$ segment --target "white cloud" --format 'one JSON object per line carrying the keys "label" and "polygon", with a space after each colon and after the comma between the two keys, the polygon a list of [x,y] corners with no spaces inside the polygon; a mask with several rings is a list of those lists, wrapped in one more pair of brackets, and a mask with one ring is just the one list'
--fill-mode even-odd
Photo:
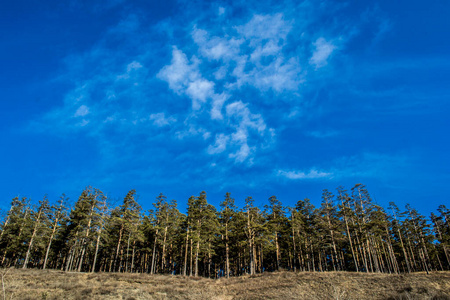
{"label": "white cloud", "polygon": [[174,46],[172,53],[172,59],[171,64],[162,68],[157,75],[157,77],[169,83],[169,87],[178,94],[186,94],[192,101],[192,106],[193,110],[199,110],[207,101],[209,99],[215,96],[214,89],[215,83],[204,78],[201,74],[198,68],[199,60],[193,56],[192,63],[189,62],[185,54]]}
{"label": "white cloud", "polygon": [[276,40],[270,40],[263,45],[258,45],[255,50],[251,53],[250,57],[250,61],[254,62],[258,62],[264,57],[279,54],[282,48],[281,47]]}
{"label": "white cloud", "polygon": [[250,147],[248,143],[250,135],[250,130],[256,131],[260,136],[264,135],[266,128],[265,123],[260,114],[252,114],[246,105],[241,101],[236,101],[226,106],[226,113],[230,120],[234,120],[233,123],[235,128],[235,132],[231,134],[231,141],[235,149],[237,146],[239,150],[229,154],[229,158],[234,158],[236,162],[241,163],[245,161],[256,149],[254,146]]}
{"label": "white cloud", "polygon": [[82,121],[77,124],[76,125],[76,126],[83,127],[89,124],[89,121],[84,119]]}
{"label": "white cloud", "polygon": [[310,172],[298,171],[292,171],[278,170],[277,175],[283,177],[294,180],[309,179],[318,179],[322,178],[329,179],[333,177],[333,173],[326,172],[315,170],[317,169],[312,169],[308,171]]}
{"label": "white cloud", "polygon": [[296,58],[292,58],[288,61],[284,62],[282,58],[278,58],[267,66],[263,67],[258,70],[251,72],[247,78],[253,85],[262,91],[266,91],[270,88],[278,92],[281,92],[285,90],[296,90],[299,86],[302,81],[300,78],[300,68]]}
{"label": "white cloud", "polygon": [[249,44],[253,44],[258,41],[266,39],[285,39],[287,35],[291,29],[291,25],[283,20],[283,15],[280,13],[273,15],[254,15],[252,19],[246,24],[242,26],[237,26],[236,30],[247,39],[251,39]]}
{"label": "white cloud", "polygon": [[252,114],[248,108],[246,104],[241,101],[237,101],[230,104],[226,106],[226,112],[229,117],[235,117],[238,121],[238,125],[241,129],[245,129],[250,128],[257,130],[258,132],[262,134],[266,128],[266,125],[261,115],[259,114]]}
{"label": "white cloud", "polygon": [[215,119],[218,120],[223,119],[222,110],[222,108],[224,104],[229,97],[229,95],[225,93],[223,93],[219,95],[216,94],[212,96],[213,100],[211,111],[210,113],[211,115],[211,119]]}
{"label": "white cloud", "polygon": [[201,103],[205,103],[207,99],[207,98],[211,97],[214,93],[214,83],[210,81],[203,79],[199,79],[189,83],[187,89],[186,88],[186,93],[192,100],[192,107],[195,111],[201,108]]}
{"label": "white cloud", "polygon": [[229,78],[225,85],[229,89],[238,89],[247,84],[253,86],[263,92],[272,89],[278,92],[297,90],[302,80],[301,68],[296,57],[284,58],[283,49],[286,44],[286,38],[292,27],[290,23],[285,21],[282,14],[273,15],[256,15],[247,23],[241,26],[236,26],[231,30],[224,29],[223,36],[212,36],[205,30],[194,27],[192,34],[193,41],[199,46],[199,54],[209,60],[223,61],[223,64],[214,72],[215,80],[227,79],[228,69],[233,68],[228,74],[236,78]]}
{"label": "white cloud", "polygon": [[169,87],[177,93],[181,93],[185,87],[188,83],[190,78],[198,76],[197,66],[189,63],[189,62],[185,54],[181,51],[176,48],[178,47],[173,47],[171,64],[163,67],[157,75],[157,77],[169,83]]}
{"label": "white cloud", "polygon": [[81,105],[76,111],[74,115],[74,117],[80,117],[85,116],[89,114],[89,108],[85,105]]}
{"label": "white cloud", "polygon": [[327,41],[322,37],[316,40],[313,44],[315,48],[315,49],[312,56],[309,61],[311,65],[315,65],[316,69],[324,66],[328,63],[327,61],[330,56],[332,53],[337,47],[331,42]]}
{"label": "white cloud", "polygon": [[153,121],[153,124],[159,127],[161,127],[169,125],[176,122],[176,120],[175,118],[171,116],[167,118],[165,117],[165,113],[157,113],[149,115],[151,116],[148,118]]}
{"label": "white cloud", "polygon": [[221,60],[227,61],[235,59],[239,55],[240,51],[240,47],[244,40],[239,38],[234,37],[230,38],[222,37],[215,37],[217,36],[211,38],[206,30],[200,29],[195,27],[192,33],[192,37],[194,41],[199,47],[200,54],[205,57],[211,60]]}
{"label": "white cloud", "polygon": [[248,136],[248,132],[247,132],[246,128],[239,128],[238,130],[231,135],[233,141],[234,141],[241,144],[247,143]]}
{"label": "white cloud", "polygon": [[211,135],[211,132],[204,128],[196,125],[191,121],[190,122],[187,118],[184,123],[185,123],[185,129],[176,132],[175,134],[176,138],[181,140],[185,138],[191,137],[200,136],[205,140],[209,139]]}
{"label": "white cloud", "polygon": [[214,145],[210,145],[207,150],[208,153],[211,154],[217,154],[222,152],[226,150],[227,142],[229,141],[229,137],[224,134],[219,134],[215,136],[215,141]]}
{"label": "white cloud", "polygon": [[117,76],[117,79],[128,79],[130,78],[132,73],[135,71],[140,69],[144,67],[139,62],[135,61],[134,61],[129,64],[128,64],[126,69],[126,73],[122,74]]}
{"label": "white cloud", "polygon": [[[241,145],[238,151],[229,155],[230,158],[234,158],[236,162],[241,163],[243,163],[250,155],[252,150],[254,150],[254,147],[252,148],[249,147],[247,143],[245,143]],[[251,164],[251,161],[250,162]]]}

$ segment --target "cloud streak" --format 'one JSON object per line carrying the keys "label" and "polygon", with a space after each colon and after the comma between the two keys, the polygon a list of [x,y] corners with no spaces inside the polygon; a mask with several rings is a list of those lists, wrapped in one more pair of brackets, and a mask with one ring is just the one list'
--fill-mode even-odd
{"label": "cloud streak", "polygon": [[320,179],[331,179],[333,178],[333,174],[328,172],[320,171],[319,171],[315,169],[310,170],[306,172],[300,171],[292,171],[278,170],[276,174],[278,176],[293,180],[299,180]]}
{"label": "cloud streak", "polygon": [[333,161],[328,163],[328,169],[319,169],[314,167],[307,171],[298,170],[292,169],[288,170],[280,169],[275,171],[275,176],[291,180],[308,180],[312,179],[323,180],[333,180],[354,179],[358,181],[369,178],[375,178],[388,180],[401,174],[408,169],[410,162],[414,160],[414,156],[403,154],[387,154],[371,152],[367,152],[360,155],[348,156],[344,156],[337,158]]}

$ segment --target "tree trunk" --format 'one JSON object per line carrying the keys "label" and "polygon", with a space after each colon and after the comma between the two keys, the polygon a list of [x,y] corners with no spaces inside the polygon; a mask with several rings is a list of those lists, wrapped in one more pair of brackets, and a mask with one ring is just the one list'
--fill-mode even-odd
{"label": "tree trunk", "polygon": [[190,276],[194,275],[193,274],[193,240],[191,237],[190,242]]}
{"label": "tree trunk", "polygon": [[129,253],[129,249],[131,237],[131,233],[129,233],[129,236],[127,240],[127,244],[126,257],[125,268],[125,272],[128,272],[128,267]]}
{"label": "tree trunk", "polygon": [[135,240],[133,241],[132,256],[131,265],[130,272],[133,272],[134,268],[135,254],[135,245],[136,241]]}
{"label": "tree trunk", "polygon": [[247,217],[248,237],[249,249],[250,267],[250,274],[253,275],[255,274],[254,268],[253,249],[253,243],[252,245],[253,235],[251,226],[250,215],[250,209],[247,209]]}
{"label": "tree trunk", "polygon": [[116,264],[119,253],[120,247],[121,242],[124,228],[124,224],[122,222],[119,232],[119,239],[117,244],[116,251],[114,258],[113,269],[114,273],[116,270]]}
{"label": "tree trunk", "polygon": [[186,239],[185,248],[185,257],[184,264],[183,275],[186,276],[187,274],[187,265],[188,253],[188,249],[189,233],[189,224],[188,226]]}
{"label": "tree trunk", "polygon": [[[198,261],[199,255],[200,241],[198,240],[197,242],[195,258],[195,277],[198,277]],[[200,237],[197,238],[200,239]]]}
{"label": "tree trunk", "polygon": [[226,277],[229,278],[230,269],[229,268],[229,247],[228,230],[228,222],[226,222],[226,239],[225,237],[226,243]]}
{"label": "tree trunk", "polygon": [[28,248],[23,266],[22,268],[26,270],[29,259],[31,251],[33,244],[34,238],[36,235],[36,233],[40,223],[40,219],[42,212],[43,208],[41,207],[38,212],[38,214],[31,238],[29,243]]}
{"label": "tree trunk", "polygon": [[152,259],[151,270],[150,274],[154,274],[155,268],[155,259],[156,249],[157,241],[158,231],[159,231],[157,228],[154,241],[153,250]]}
{"label": "tree trunk", "polygon": [[95,205],[95,200],[93,204],[91,207],[89,215],[88,226],[87,224],[86,234],[83,240],[81,254],[78,268],[78,272],[80,272],[82,267],[84,257],[87,246],[87,240],[89,236],[92,219],[93,209],[94,211]]}
{"label": "tree trunk", "polygon": [[278,233],[279,232],[275,231],[275,236],[276,252],[276,264],[277,270],[279,270],[280,262],[280,250],[278,240]]}
{"label": "tree trunk", "polygon": [[[165,272],[166,264],[165,258],[166,256],[166,246],[167,230],[168,228],[166,224],[164,232],[163,245],[162,254],[161,267],[163,272]],[[167,223],[168,221],[168,215],[167,217]]]}
{"label": "tree trunk", "polygon": [[53,239],[57,228],[57,223],[58,225],[59,218],[57,217],[53,225],[52,233],[49,240],[49,243],[48,243],[45,257],[43,267],[43,269],[46,269],[47,262],[50,249],[52,242]]}
{"label": "tree trunk", "polygon": [[100,227],[98,234],[96,243],[96,247],[94,257],[93,263],[91,271],[92,274],[95,270],[95,269],[97,258],[99,247],[101,233],[101,229]]}

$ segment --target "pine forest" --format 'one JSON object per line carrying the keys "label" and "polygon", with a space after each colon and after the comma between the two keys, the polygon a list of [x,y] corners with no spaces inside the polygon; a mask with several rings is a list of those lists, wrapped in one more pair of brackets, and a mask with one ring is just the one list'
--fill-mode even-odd
{"label": "pine forest", "polygon": [[209,204],[205,191],[188,199],[186,215],[179,211],[175,200],[169,201],[163,194],[157,195],[150,211],[143,211],[137,200],[136,190],[129,191],[120,204],[114,208],[102,191],[88,186],[71,208],[67,199],[64,194],[56,201],[51,201],[45,197],[37,203],[31,203],[30,199],[17,197],[12,200],[10,210],[3,213],[0,236],[0,262],[2,267],[49,269],[77,272],[117,272],[184,275],[214,278],[236,276],[281,270],[300,272],[344,271],[378,273],[405,273],[450,270],[450,210],[442,205],[428,218],[409,205],[402,209],[391,202],[387,208],[377,205],[364,185],[358,184],[349,190],[340,187],[333,191],[323,190],[320,207],[315,207],[307,198],[296,203],[295,207],[285,207],[276,196],[270,197],[264,207],[257,207],[252,197],[246,198],[244,207],[238,208],[229,192],[217,208]]}

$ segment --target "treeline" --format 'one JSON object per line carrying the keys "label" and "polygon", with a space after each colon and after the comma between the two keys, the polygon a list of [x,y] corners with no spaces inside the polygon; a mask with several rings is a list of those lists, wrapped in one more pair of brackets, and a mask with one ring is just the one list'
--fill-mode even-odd
{"label": "treeline", "polygon": [[180,274],[187,276],[224,277],[251,274],[282,269],[296,271],[342,271],[399,273],[450,269],[450,211],[442,204],[438,209],[438,214],[432,214],[429,220],[409,205],[402,211],[392,202],[386,210],[374,203],[364,185],[358,183],[349,192],[340,186],[334,195],[328,190],[323,190],[321,206],[316,208],[308,199],[298,201],[294,207],[286,207],[273,195],[264,207],[257,207],[251,197],[245,198],[245,206],[239,209],[228,192],[218,208],[208,204],[205,191],[196,197],[192,196],[188,199],[187,214],[179,212],[176,200],[168,201],[163,194],[157,196],[151,210],[144,212],[136,200],[136,191],[130,190],[120,206],[112,207],[102,191],[89,187],[83,191],[73,207],[67,208],[68,200],[64,195],[52,205],[46,197],[33,206],[27,198],[14,198],[1,224],[0,243],[0,263],[2,267],[54,269],[83,272],[126,272]]}

